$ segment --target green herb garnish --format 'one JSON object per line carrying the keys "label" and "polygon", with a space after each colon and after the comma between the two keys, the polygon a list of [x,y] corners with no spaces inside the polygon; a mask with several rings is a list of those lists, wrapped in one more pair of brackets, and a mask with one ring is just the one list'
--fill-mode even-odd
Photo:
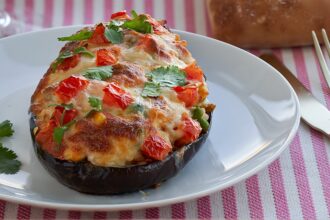
{"label": "green herb garnish", "polygon": [[137,18],[138,16],[137,12],[135,10],[131,10],[131,14],[133,18]]}
{"label": "green herb garnish", "polygon": [[101,111],[102,109],[102,102],[99,98],[93,97],[89,97],[88,101],[91,107],[95,109],[97,111]]}
{"label": "green herb garnish", "polygon": [[73,109],[73,107],[74,107],[72,103],[68,104],[51,104],[48,106],[60,106],[64,108],[64,110],[60,118],[60,126],[55,128],[53,132],[53,139],[54,139],[56,143],[60,145],[62,141],[65,131],[69,129],[70,126],[76,122],[76,120],[73,120],[65,124],[63,124],[64,118],[66,111]]}
{"label": "green herb garnish", "polygon": [[21,162],[16,159],[17,157],[16,153],[9,149],[5,147],[0,143],[0,173],[9,174],[14,174],[18,172],[21,166]]}
{"label": "green herb garnish", "polygon": [[77,54],[81,54],[89,57],[94,57],[94,54],[88,50],[84,47],[77,47],[79,48],[75,48],[73,52],[73,55],[72,56]]}
{"label": "green herb garnish", "polygon": [[54,129],[53,136],[54,139],[57,144],[61,144],[62,142],[62,141],[65,131],[69,128],[65,126],[60,126],[62,127],[57,127]]}
{"label": "green herb garnish", "polygon": [[[56,127],[54,130],[53,135],[53,139],[54,139],[56,143],[60,145],[62,142],[65,131],[67,131],[71,125],[73,125],[76,121],[77,120],[73,120],[71,121],[66,124],[59,127]],[[65,111],[64,111],[62,115],[64,115]],[[62,122],[61,123],[62,125]]]}
{"label": "green herb garnish", "polygon": [[134,19],[125,21],[122,27],[136,31],[142,33],[151,33],[153,32],[153,28],[151,24],[147,21],[147,16],[142,14],[140,15],[138,15],[133,9],[131,13],[132,13],[133,18]]}
{"label": "green herb garnish", "polygon": [[63,37],[59,37],[58,40],[61,41],[77,41],[86,40],[90,38],[92,36],[93,32],[89,30],[82,30],[77,33],[73,34],[69,36]]}
{"label": "green herb garnish", "polygon": [[134,104],[129,105],[126,110],[128,113],[140,113],[138,112],[143,113],[144,111],[144,106],[142,104],[136,103],[132,103]]}
{"label": "green herb garnish", "polygon": [[84,56],[94,57],[94,54],[86,49],[85,47],[80,47],[76,48],[72,51],[68,51],[62,52],[51,66],[52,70],[55,70],[58,66],[61,63],[67,58],[73,57],[74,55],[79,54],[86,55]]}
{"label": "green herb garnish", "polygon": [[160,84],[160,86],[167,87],[182,86],[186,84],[186,76],[185,72],[181,70],[176,66],[168,66],[166,67],[160,67],[154,70],[147,74],[147,77],[151,79],[152,82],[155,82]]}
{"label": "green herb garnish", "polygon": [[6,137],[13,136],[11,135],[15,132],[14,131],[12,128],[13,124],[8,120],[6,120],[1,123],[0,124],[0,138],[2,137]]}
{"label": "green herb garnish", "polygon": [[151,82],[147,82],[144,84],[144,88],[141,95],[143,97],[158,97],[160,95],[161,91],[160,85],[159,83]]}
{"label": "green herb garnish", "polygon": [[204,132],[208,130],[209,126],[209,122],[203,118],[204,112],[201,107],[196,107],[192,109],[192,118],[198,121],[202,128]]}
{"label": "green herb garnish", "polygon": [[88,68],[82,75],[85,77],[89,79],[102,80],[104,81],[105,80],[111,77],[113,71],[112,66],[99,66],[101,67],[96,67]]}
{"label": "green herb garnish", "polygon": [[124,36],[122,31],[117,28],[115,29],[116,28],[107,27],[105,30],[104,35],[108,41],[109,40],[112,44],[119,44],[123,42]]}

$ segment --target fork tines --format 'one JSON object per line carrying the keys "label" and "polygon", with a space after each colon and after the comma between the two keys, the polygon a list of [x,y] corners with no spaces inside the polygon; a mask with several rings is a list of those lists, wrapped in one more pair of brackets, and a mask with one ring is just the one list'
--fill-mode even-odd
{"label": "fork tines", "polygon": [[[312,36],[314,44],[314,45],[319,62],[324,76],[326,80],[328,87],[329,89],[330,87],[330,72],[324,57],[322,51],[322,50],[317,37],[315,31],[312,31]],[[325,29],[322,29],[322,33],[323,41],[327,50],[329,56],[330,58],[330,45],[329,40],[326,33]]]}

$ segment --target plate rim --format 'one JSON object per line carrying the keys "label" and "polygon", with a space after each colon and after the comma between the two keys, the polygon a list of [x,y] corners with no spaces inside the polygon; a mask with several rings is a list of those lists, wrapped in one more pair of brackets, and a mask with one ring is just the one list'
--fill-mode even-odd
{"label": "plate rim", "polygon": [[[263,169],[272,162],[277,159],[282,152],[288,147],[298,130],[301,116],[301,112],[299,102],[297,95],[288,81],[273,67],[258,57],[242,49],[222,41],[195,33],[174,29],[170,29],[179,34],[193,35],[193,37],[197,37],[220,44],[231,49],[236,50],[248,56],[253,56],[254,59],[257,59],[278,73],[279,78],[284,82],[292,94],[296,109],[295,121],[287,137],[284,142],[276,151],[273,155],[245,173],[228,181],[220,186],[214,186],[211,188],[186,195],[167,199],[163,199],[155,201],[148,201],[135,203],[123,204],[85,204],[67,203],[63,204],[56,202],[50,202],[16,197],[9,195],[0,195],[0,199],[4,199],[6,201],[46,208],[51,208],[65,210],[95,211],[117,211],[130,209],[133,210],[154,207],[159,207],[181,202],[187,201],[202,197],[224,189],[233,185],[243,180],[248,178]],[[70,26],[64,26],[48,28],[15,35],[0,39],[0,44],[6,41],[30,35],[32,35],[44,32],[68,29],[77,29],[82,27],[91,26],[89,25],[72,25]],[[258,155],[259,153],[252,157]]]}

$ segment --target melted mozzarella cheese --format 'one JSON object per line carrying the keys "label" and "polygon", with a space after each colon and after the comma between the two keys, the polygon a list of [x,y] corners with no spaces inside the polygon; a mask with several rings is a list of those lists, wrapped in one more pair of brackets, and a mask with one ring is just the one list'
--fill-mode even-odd
{"label": "melted mozzarella cheese", "polygon": [[[108,140],[109,146],[109,150],[104,152],[92,150],[85,146],[86,143],[70,141],[69,138],[78,132],[74,125],[69,128],[64,137],[64,140],[66,148],[63,154],[64,159],[72,161],[78,161],[87,158],[92,164],[100,166],[109,166],[120,167],[129,165],[134,161],[141,161],[143,157],[140,150],[145,138],[144,133],[132,139],[127,138],[110,136]],[[152,37],[156,44],[168,57],[164,57],[148,53],[142,48],[136,45],[141,34],[134,34],[125,36],[125,42],[115,45],[119,50],[118,63],[130,63],[138,65],[146,73],[158,67],[173,65],[182,69],[195,61],[189,52],[183,55],[180,51],[176,44],[179,39],[176,34],[168,32],[160,35],[152,34]],[[161,96],[161,100],[164,106],[160,107],[155,105],[155,99],[141,97],[143,89],[143,84],[132,87],[126,87],[120,84],[120,87],[130,94],[134,98],[134,103],[138,103],[144,106],[146,118],[163,138],[169,143],[173,145],[175,141],[183,135],[183,132],[177,129],[183,115],[191,115],[190,110],[185,107],[184,103],[178,100],[176,93],[172,88],[162,88]],[[108,85],[108,82],[96,80],[89,80],[89,84],[85,90],[81,91],[70,101],[78,112],[77,120],[84,118],[93,109],[88,101],[90,97],[95,97],[102,100],[104,95],[103,89]],[[42,89],[44,91],[50,88],[54,88],[63,80],[72,75],[81,75],[88,68],[96,66],[96,58],[81,56],[79,64],[73,68],[66,71],[57,71],[47,75],[47,85]],[[54,98],[50,99],[46,96],[54,96],[51,91],[38,94],[37,102],[41,102],[45,108],[38,116],[48,121],[54,111],[54,107],[47,107],[51,104],[54,104]],[[103,105],[103,110],[115,116],[122,117],[130,117],[129,113],[119,108]],[[110,49],[115,46],[111,44],[96,46],[87,46],[95,55],[97,50],[105,48]]]}

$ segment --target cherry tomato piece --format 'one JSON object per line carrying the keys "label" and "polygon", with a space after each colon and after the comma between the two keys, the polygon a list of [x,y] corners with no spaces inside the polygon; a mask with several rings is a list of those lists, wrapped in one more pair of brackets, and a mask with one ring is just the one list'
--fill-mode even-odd
{"label": "cherry tomato piece", "polygon": [[121,11],[114,13],[111,15],[111,19],[115,19],[124,18],[130,19],[130,17],[127,13],[126,10],[122,10],[124,11]]}
{"label": "cherry tomato piece", "polygon": [[61,158],[63,154],[64,148],[58,148],[58,146],[56,142],[55,142],[53,138],[53,134],[54,130],[57,126],[56,122],[54,120],[50,120],[47,126],[40,130],[38,132],[36,135],[36,142],[47,152],[54,156],[54,157]]}
{"label": "cherry tomato piece", "polygon": [[[64,125],[72,121],[78,114],[77,110],[75,109],[70,109],[65,111],[65,114],[64,111],[64,107],[60,106],[56,106],[52,118],[56,123],[59,127],[61,124],[62,116],[63,118],[62,125]],[[64,112],[64,117],[63,115]]]}
{"label": "cherry tomato piece", "polygon": [[67,102],[71,100],[71,98],[72,98],[77,95],[78,92],[84,89],[88,86],[89,82],[88,80],[83,79],[76,76],[70,76],[70,77],[65,79],[59,83],[58,87],[56,88],[55,93],[62,101]]}
{"label": "cherry tomato piece", "polygon": [[186,75],[188,80],[196,80],[202,82],[203,80],[203,72],[201,68],[194,63],[192,64],[191,64],[182,70],[186,73]]}
{"label": "cherry tomato piece", "polygon": [[104,25],[101,23],[96,26],[94,31],[92,35],[88,40],[89,43],[98,44],[100,44],[109,43],[109,42],[104,35],[105,29]]}
{"label": "cherry tomato piece", "polygon": [[78,65],[78,64],[80,60],[80,54],[77,54],[71,57],[69,57],[65,59],[58,65],[57,69],[60,70],[66,71],[67,70],[71,68],[73,68]]}
{"label": "cherry tomato piece", "polygon": [[173,87],[174,91],[176,91],[178,99],[183,102],[184,102],[186,107],[191,107],[198,103],[199,99],[200,99],[197,86],[192,85],[188,85],[190,86],[181,86]]}
{"label": "cherry tomato piece", "polygon": [[118,86],[116,83],[113,82],[111,83],[103,89],[104,93],[103,101],[106,105],[110,106],[119,107],[124,110],[125,109],[134,101],[133,97],[127,92]]}
{"label": "cherry tomato piece", "polygon": [[177,140],[175,144],[178,146],[182,146],[190,143],[196,140],[199,136],[202,130],[202,129],[199,123],[188,116],[183,116],[182,118],[182,122],[179,127],[179,129],[183,131],[183,136],[178,140]]}
{"label": "cherry tomato piece", "polygon": [[163,138],[157,135],[151,135],[147,137],[144,142],[141,149],[142,153],[146,156],[156,160],[163,160],[168,154],[172,150],[172,146],[166,142]]}
{"label": "cherry tomato piece", "polygon": [[97,66],[105,66],[114,64],[118,61],[112,52],[112,51],[105,49],[99,49],[96,53],[96,62]]}

